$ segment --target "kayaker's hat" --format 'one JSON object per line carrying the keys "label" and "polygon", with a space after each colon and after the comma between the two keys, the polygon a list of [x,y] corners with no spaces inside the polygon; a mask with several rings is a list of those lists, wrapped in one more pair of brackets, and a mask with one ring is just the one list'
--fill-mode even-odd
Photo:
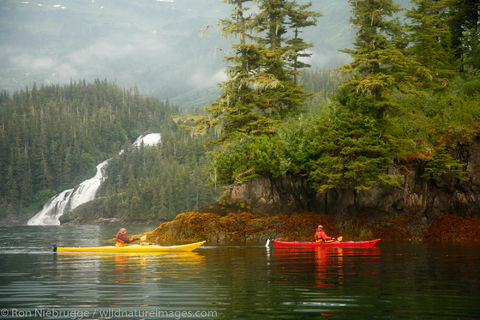
{"label": "kayaker's hat", "polygon": [[323,229],[323,226],[322,225],[318,225],[318,229],[319,228]]}
{"label": "kayaker's hat", "polygon": [[121,228],[118,232],[118,234],[120,234],[127,231],[126,230],[125,228]]}

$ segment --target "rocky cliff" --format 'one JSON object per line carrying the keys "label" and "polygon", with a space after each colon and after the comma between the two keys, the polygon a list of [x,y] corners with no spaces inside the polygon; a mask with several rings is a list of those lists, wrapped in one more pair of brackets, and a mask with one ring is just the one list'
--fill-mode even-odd
{"label": "rocky cliff", "polygon": [[150,241],[166,241],[207,240],[212,243],[245,242],[259,242],[269,238],[289,240],[310,240],[313,234],[315,226],[319,223],[326,225],[328,233],[335,236],[343,235],[345,239],[357,239],[380,238],[387,240],[439,241],[469,242],[480,241],[480,139],[468,146],[464,155],[467,180],[463,181],[447,177],[436,180],[427,180],[422,178],[423,168],[417,164],[398,166],[392,173],[399,176],[400,185],[396,187],[376,186],[370,190],[336,189],[323,194],[315,192],[305,178],[296,176],[288,176],[275,179],[257,178],[227,188],[221,200],[197,212],[191,212],[182,214],[172,221],[163,224],[150,234]]}
{"label": "rocky cliff", "polygon": [[464,216],[480,216],[480,140],[476,140],[467,150],[467,164],[465,169],[469,178],[465,181],[444,177],[438,181],[422,179],[422,167],[415,164],[404,165],[399,169],[392,169],[392,173],[399,176],[400,187],[387,187],[378,185],[368,190],[339,189],[331,190],[323,194],[314,192],[305,178],[288,176],[275,179],[258,178],[229,187],[224,194],[222,199],[223,203],[240,203],[255,213],[269,212],[270,214],[309,211],[332,215],[338,219],[343,219],[363,213],[385,216],[396,216],[406,214],[412,214],[429,222],[441,215],[453,213]]}

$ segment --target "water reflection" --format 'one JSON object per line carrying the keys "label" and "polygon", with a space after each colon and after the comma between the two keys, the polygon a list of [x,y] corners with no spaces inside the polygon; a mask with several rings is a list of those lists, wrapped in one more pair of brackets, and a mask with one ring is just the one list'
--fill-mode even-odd
{"label": "water reflection", "polygon": [[151,252],[147,253],[57,253],[57,260],[62,263],[57,263],[57,268],[67,270],[75,275],[75,271],[81,272],[98,273],[102,274],[108,272],[115,276],[113,280],[114,283],[135,282],[143,280],[148,281],[157,281],[166,278],[181,280],[191,276],[192,273],[199,272],[204,268],[204,256],[196,252]]}
{"label": "water reflection", "polygon": [[312,281],[316,287],[322,287],[333,286],[342,287],[344,283],[344,279],[346,275],[379,274],[380,270],[381,252],[380,248],[323,248],[316,247],[312,248],[275,248],[273,256],[273,267],[279,274],[291,276],[288,281],[300,282],[305,281]]}
{"label": "water reflection", "polygon": [[118,230],[118,226],[108,227],[75,226],[71,227],[13,227],[0,229],[0,308],[86,308],[102,310],[115,307],[125,310],[151,310],[155,308],[171,311],[192,310],[217,310],[220,319],[353,319],[480,319],[480,280],[480,251],[478,247],[457,247],[385,243],[379,248],[317,248],[271,249],[266,251],[264,247],[203,247],[191,253],[89,253],[53,253],[50,245],[79,246],[106,245],[102,240]]}

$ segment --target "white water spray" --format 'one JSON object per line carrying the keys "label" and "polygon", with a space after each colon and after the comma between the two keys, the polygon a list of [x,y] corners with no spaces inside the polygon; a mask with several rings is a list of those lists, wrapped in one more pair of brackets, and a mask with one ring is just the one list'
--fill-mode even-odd
{"label": "white water spray", "polygon": [[[84,181],[72,189],[65,190],[51,198],[43,207],[41,211],[34,215],[27,223],[29,225],[60,225],[59,218],[65,213],[72,210],[85,203],[95,199],[96,194],[102,182],[106,179],[105,170],[109,160],[105,160],[96,167],[96,173],[94,177]],[[158,144],[162,136],[158,133],[150,133],[152,134],[142,135],[132,144],[138,148],[142,143],[146,146],[150,146]]]}

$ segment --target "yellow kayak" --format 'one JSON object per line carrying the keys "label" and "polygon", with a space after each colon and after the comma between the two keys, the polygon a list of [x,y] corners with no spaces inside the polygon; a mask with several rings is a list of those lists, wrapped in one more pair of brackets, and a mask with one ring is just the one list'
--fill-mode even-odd
{"label": "yellow kayak", "polygon": [[193,243],[182,245],[171,246],[149,245],[142,245],[136,244],[120,247],[112,246],[90,247],[58,247],[54,246],[53,251],[56,252],[108,252],[112,253],[119,252],[165,252],[174,251],[189,252],[194,250],[202,245],[207,241],[202,241],[200,242]]}

